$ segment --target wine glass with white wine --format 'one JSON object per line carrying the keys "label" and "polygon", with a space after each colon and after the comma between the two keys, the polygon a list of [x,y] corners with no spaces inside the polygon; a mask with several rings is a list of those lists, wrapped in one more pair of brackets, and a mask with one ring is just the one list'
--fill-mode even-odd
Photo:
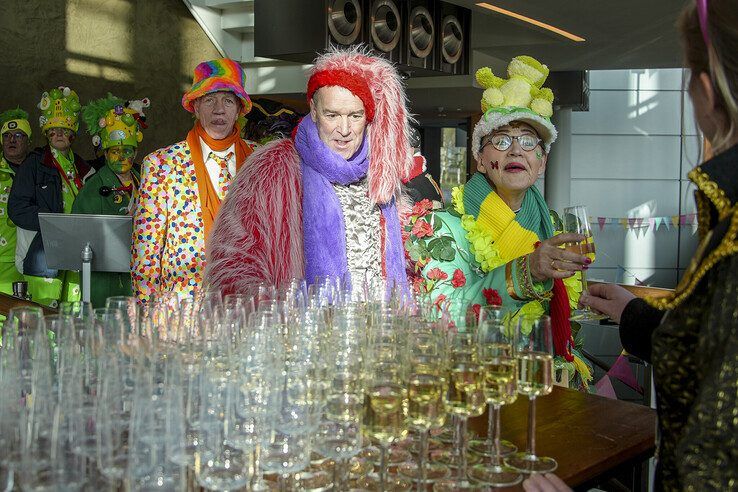
{"label": "wine glass with white wine", "polygon": [[536,404],[537,397],[551,393],[553,386],[553,338],[551,326],[551,319],[548,315],[536,316],[520,315],[518,319],[519,340],[517,344],[516,357],[518,361],[518,392],[529,397],[528,449],[524,452],[516,453],[505,458],[505,463],[512,468],[527,473],[546,473],[554,471],[559,466],[553,458],[536,455],[535,442]]}
{"label": "wine glass with white wine", "polygon": [[484,367],[484,392],[488,407],[488,424],[487,439],[473,441],[469,444],[471,449],[485,456],[485,461],[473,466],[469,472],[470,477],[483,483],[498,487],[512,486],[522,481],[522,475],[516,470],[503,465],[503,457],[514,453],[517,449],[513,444],[500,438],[500,410],[502,405],[511,404],[517,399],[517,382],[518,362],[515,358],[515,350],[517,346],[517,324],[508,322],[505,318],[503,310],[498,306],[482,307],[477,334],[479,357]]}
{"label": "wine glass with white wine", "polygon": [[[565,246],[565,249],[574,253],[584,255],[591,260],[590,264],[595,262],[595,244],[593,239],[587,211],[585,206],[581,205],[564,208],[563,219],[563,232],[579,234],[585,237],[583,241],[576,243],[570,243]],[[575,321],[597,321],[608,317],[593,311],[588,306],[579,309],[573,310],[571,314],[570,320]],[[586,293],[588,288],[586,274],[586,270],[580,270],[581,275],[582,293]]]}

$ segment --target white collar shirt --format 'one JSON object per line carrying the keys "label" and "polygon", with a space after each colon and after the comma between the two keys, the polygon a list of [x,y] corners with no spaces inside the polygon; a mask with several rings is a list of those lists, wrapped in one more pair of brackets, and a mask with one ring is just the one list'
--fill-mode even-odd
{"label": "white collar shirt", "polygon": [[236,169],[235,144],[223,151],[216,151],[212,149],[200,137],[200,143],[204,162],[210,179],[213,186],[221,197],[223,194],[219,186],[220,164],[210,157],[211,152],[220,157],[225,157],[231,152],[231,157],[227,160],[228,166],[228,170],[232,180],[235,177]]}

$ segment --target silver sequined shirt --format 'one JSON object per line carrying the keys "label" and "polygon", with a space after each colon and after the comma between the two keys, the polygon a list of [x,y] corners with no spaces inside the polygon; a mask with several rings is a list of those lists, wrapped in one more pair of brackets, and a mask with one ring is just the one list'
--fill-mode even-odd
{"label": "silver sequined shirt", "polygon": [[377,205],[372,203],[368,196],[368,185],[366,180],[361,181],[347,186],[337,185],[333,186],[340,203],[344,218],[348,269],[354,284],[367,280],[381,280],[381,241],[380,218],[381,211]]}

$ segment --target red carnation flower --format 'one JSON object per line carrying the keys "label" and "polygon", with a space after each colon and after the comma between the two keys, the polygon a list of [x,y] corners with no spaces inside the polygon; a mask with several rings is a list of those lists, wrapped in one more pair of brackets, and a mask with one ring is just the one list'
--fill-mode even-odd
{"label": "red carnation flower", "polygon": [[461,270],[457,268],[454,272],[453,274],[452,281],[452,285],[454,288],[458,288],[464,286],[466,282],[466,278],[464,274]]}
{"label": "red carnation flower", "polygon": [[415,203],[412,210],[412,215],[419,217],[423,217],[429,213],[432,210],[433,206],[432,202],[428,199],[424,199],[419,202]]}
{"label": "red carnation flower", "polygon": [[427,237],[432,235],[434,231],[430,224],[424,220],[417,220],[412,229],[412,234],[419,238]]}
{"label": "red carnation flower", "polygon": [[502,306],[502,299],[497,290],[490,288],[486,288],[481,291],[486,301],[487,305],[496,306]]}
{"label": "red carnation flower", "polygon": [[426,275],[428,279],[433,280],[445,280],[448,278],[448,274],[443,271],[440,268],[436,267],[428,271],[427,275]]}

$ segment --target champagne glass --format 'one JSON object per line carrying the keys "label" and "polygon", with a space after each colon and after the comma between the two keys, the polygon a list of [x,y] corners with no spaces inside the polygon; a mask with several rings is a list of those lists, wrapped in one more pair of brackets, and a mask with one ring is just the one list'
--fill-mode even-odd
{"label": "champagne glass", "polygon": [[[585,236],[585,239],[581,242],[566,245],[567,250],[575,253],[584,255],[594,262],[595,258],[595,245],[593,240],[587,211],[585,206],[578,205],[565,208],[563,216],[563,229],[565,233],[573,233]],[[570,320],[575,321],[595,321],[608,318],[607,316],[593,312],[587,305],[583,308],[572,311]],[[586,270],[581,270],[582,294],[587,292],[587,288]]]}
{"label": "champagne glass", "polygon": [[368,351],[369,357],[366,375],[366,388],[364,404],[364,434],[380,446],[380,462],[377,476],[364,477],[369,481],[361,487],[373,490],[386,490],[390,488],[387,482],[387,456],[389,446],[394,442],[404,439],[407,435],[406,417],[407,401],[407,388],[403,366],[403,351],[401,346],[399,328],[387,320],[383,320],[372,332]]}
{"label": "champagne glass", "polygon": [[467,423],[469,417],[476,417],[483,414],[486,402],[483,390],[484,371],[478,355],[475,323],[467,323],[466,326],[460,326],[456,332],[450,331],[449,335],[450,341],[449,385],[446,395],[446,403],[449,413],[455,416],[457,425],[455,449],[453,455],[458,458],[456,478],[450,479],[445,479],[435,483],[434,491],[457,491],[482,490],[479,485],[471,482],[467,477],[467,458],[466,447]]}
{"label": "champagne glass", "polygon": [[414,331],[409,338],[408,367],[408,425],[418,434],[420,439],[417,464],[409,461],[399,466],[400,473],[416,480],[421,490],[425,490],[427,482],[447,477],[450,469],[442,463],[427,463],[429,433],[431,429],[440,429],[446,420],[446,407],[444,399],[448,383],[447,375],[448,371],[444,335],[435,330]]}
{"label": "champagne glass", "polygon": [[547,395],[552,391],[553,385],[552,371],[553,365],[553,339],[550,316],[544,315],[539,317],[524,315],[520,315],[518,319],[519,341],[517,345],[516,357],[518,361],[518,392],[529,397],[528,450],[514,454],[504,459],[507,465],[517,470],[527,473],[548,473],[554,471],[557,467],[557,463],[553,458],[537,456],[535,448],[535,430],[536,400],[538,396]]}
{"label": "champagne glass", "polygon": [[504,322],[502,309],[496,307],[486,307],[481,310],[477,335],[480,361],[485,369],[484,391],[488,407],[488,426],[487,439],[483,441],[472,441],[469,448],[488,457],[490,462],[474,465],[471,469],[469,475],[478,481],[498,487],[502,487],[514,485],[522,481],[522,475],[516,470],[505,466],[501,458],[518,450],[513,444],[500,439],[500,406],[514,402],[517,397],[517,362],[514,358],[518,332],[516,325]]}

